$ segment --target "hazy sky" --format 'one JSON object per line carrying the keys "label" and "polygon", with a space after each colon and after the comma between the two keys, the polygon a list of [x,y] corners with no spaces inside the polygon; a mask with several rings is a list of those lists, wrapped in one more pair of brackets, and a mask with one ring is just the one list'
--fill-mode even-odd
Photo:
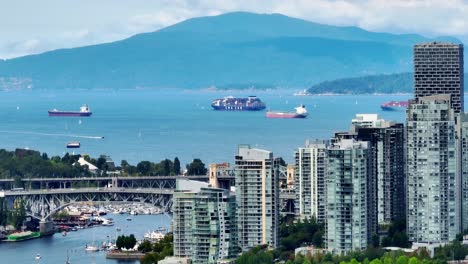
{"label": "hazy sky", "polygon": [[59,48],[80,46],[118,40],[137,33],[153,31],[192,17],[214,15],[234,11],[248,11],[260,13],[279,13],[312,21],[334,25],[357,26],[372,31],[399,33],[416,33],[429,36],[452,35],[468,43],[468,0],[307,0],[148,0],[0,0],[0,58],[10,58]]}

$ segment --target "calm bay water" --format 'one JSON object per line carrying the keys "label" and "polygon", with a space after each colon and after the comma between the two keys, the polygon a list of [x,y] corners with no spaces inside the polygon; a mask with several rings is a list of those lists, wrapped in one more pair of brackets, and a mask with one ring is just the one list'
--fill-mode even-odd
{"label": "calm bay water", "polygon": [[[82,146],[76,153],[89,154],[94,157],[108,153],[118,165],[123,158],[134,164],[142,160],[158,161],[178,156],[182,163],[188,163],[194,158],[201,158],[205,163],[216,162],[232,162],[238,144],[248,144],[273,151],[275,156],[282,156],[287,161],[292,161],[294,149],[303,145],[306,139],[329,138],[333,132],[347,130],[355,113],[379,113],[383,118],[403,122],[405,117],[404,112],[382,112],[379,107],[382,102],[393,100],[405,100],[410,97],[406,95],[376,96],[367,95],[353,96],[322,96],[294,97],[291,91],[255,92],[271,109],[289,111],[299,104],[305,104],[309,111],[308,119],[267,119],[264,112],[227,112],[213,111],[209,105],[213,99],[230,95],[239,96],[249,96],[248,92],[200,92],[178,91],[126,90],[84,91],[24,91],[0,92],[0,147],[11,150],[25,147],[61,156],[68,150],[64,147],[68,141],[80,141]],[[101,227],[71,232],[65,238],[58,233],[52,237],[16,243],[0,243],[0,263],[35,263],[34,256],[39,252],[43,257],[42,263],[64,263],[69,250],[72,263],[116,263],[116,261],[106,260],[103,253],[86,254],[84,245],[94,240],[102,242],[108,236],[115,236],[115,227],[120,225],[126,234],[134,233],[140,239],[145,232],[162,225],[167,227],[171,221],[163,216],[136,216],[132,222],[125,221],[125,216],[116,215],[114,227]],[[90,118],[48,117],[47,110],[55,108],[62,110],[77,110],[86,102],[94,113]],[[95,139],[102,136],[106,138]]]}
{"label": "calm bay water", "polygon": [[[65,263],[68,251],[71,263],[78,264],[92,263],[99,264],[107,263],[111,264],[120,263],[125,263],[130,264],[139,263],[139,261],[124,261],[110,260],[105,258],[105,252],[86,252],[84,249],[87,244],[95,243],[100,245],[110,238],[115,240],[116,236],[123,234],[127,235],[134,234],[137,239],[141,240],[146,232],[162,227],[169,229],[170,223],[170,218],[165,215],[143,215],[133,216],[131,221],[126,220],[127,215],[115,215],[112,214],[105,216],[114,218],[115,226],[103,226],[79,230],[75,232],[68,232],[67,236],[63,236],[59,233],[54,234],[53,236],[37,239],[19,242],[0,243],[0,263],[19,264],[56,264]],[[39,262],[35,260],[36,254],[40,254],[42,258]],[[118,226],[122,229],[120,232],[115,231]]]}
{"label": "calm bay water", "polygon": [[[404,122],[404,112],[382,112],[379,106],[382,102],[392,100],[404,100],[410,97],[405,95],[377,96],[368,95],[350,96],[320,96],[298,97],[292,96],[292,91],[255,92],[272,110],[291,110],[300,103],[305,104],[310,113],[308,119],[267,119],[264,112],[227,112],[213,111],[210,106],[211,100],[229,95],[240,96],[249,96],[248,92],[196,92],[188,91],[114,90],[84,91],[22,91],[0,92],[0,147],[12,150],[18,147],[38,150],[53,155],[62,155],[68,150],[64,147],[68,141],[80,141],[82,146],[76,153],[85,153],[95,157],[101,154],[108,154],[119,164],[123,158],[134,164],[141,160],[159,161],[163,159],[178,156],[182,163],[188,163],[194,158],[200,158],[206,162],[217,162],[232,161],[238,144],[248,144],[273,151],[276,156],[283,156],[287,161],[292,159],[294,148],[303,145],[306,139],[329,138],[334,131],[348,130],[350,121],[356,113],[378,113],[385,118]],[[78,110],[82,104],[88,104],[93,112],[92,117],[48,117],[47,110],[55,108],[62,110]],[[106,137],[103,139],[92,138],[102,136]]]}

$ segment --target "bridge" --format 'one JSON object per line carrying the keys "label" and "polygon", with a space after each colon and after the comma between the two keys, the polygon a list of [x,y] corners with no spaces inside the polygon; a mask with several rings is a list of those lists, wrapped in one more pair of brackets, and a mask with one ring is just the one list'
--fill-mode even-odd
{"label": "bridge", "polygon": [[[24,201],[29,214],[33,217],[39,219],[43,222],[47,222],[54,213],[73,203],[83,202],[106,201],[138,201],[152,204],[161,208],[166,211],[170,211],[172,204],[172,195],[175,188],[177,179],[184,179],[208,182],[210,177],[204,175],[200,176],[150,176],[120,177],[116,176],[108,177],[51,178],[29,178],[21,179],[21,183],[25,190],[9,191],[0,192],[0,196],[4,195],[11,206],[16,199],[20,199]],[[283,214],[294,214],[294,193],[289,190],[282,190],[280,194],[281,209]],[[228,189],[235,184],[235,176],[217,176],[217,182],[220,188]],[[7,190],[11,190],[14,186],[16,180],[10,179],[0,179],[0,189]],[[279,173],[284,177],[285,171]]]}
{"label": "bridge", "polygon": [[54,228],[53,223],[50,219],[52,215],[69,205],[80,202],[89,202],[102,201],[106,202],[119,201],[125,201],[123,202],[134,201],[148,203],[161,208],[165,211],[169,211],[172,205],[172,201],[173,189],[149,188],[83,188],[77,189],[71,188],[51,189],[20,191],[4,191],[0,192],[0,197],[4,197],[8,204],[12,205],[18,200],[22,200],[25,204],[28,215],[40,220],[39,224],[41,233],[46,234],[50,234],[54,232]]}
{"label": "bridge", "polygon": [[[177,179],[184,179],[208,182],[209,180],[208,176],[204,175],[201,176],[193,175],[191,176],[146,176],[124,177],[112,176],[114,177],[89,177],[67,178],[27,178],[21,179],[21,185],[29,190],[38,189],[76,188],[85,187],[108,187],[143,188],[164,188],[175,189]],[[229,189],[229,187],[234,185],[235,181],[234,176],[219,176],[218,180],[221,188]],[[0,189],[9,190],[15,187],[15,179],[0,179]]]}
{"label": "bridge", "polygon": [[19,199],[23,200],[31,216],[41,220],[47,220],[56,212],[71,204],[79,202],[89,202],[102,201],[106,202],[117,201],[136,201],[148,203],[161,208],[166,211],[169,211],[172,204],[173,189],[167,189],[139,188],[135,189],[125,188],[84,188],[76,189],[70,188],[68,189],[37,190],[23,191],[9,191],[1,192],[0,197],[3,196],[9,202]]}

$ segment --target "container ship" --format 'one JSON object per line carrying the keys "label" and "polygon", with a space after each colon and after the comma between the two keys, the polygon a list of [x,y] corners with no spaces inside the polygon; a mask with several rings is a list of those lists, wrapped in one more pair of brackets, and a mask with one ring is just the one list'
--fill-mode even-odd
{"label": "container ship", "polygon": [[92,113],[87,105],[82,105],[84,106],[80,107],[80,111],[61,111],[56,109],[50,110],[48,112],[49,116],[84,116],[84,117],[93,115],[92,114]]}
{"label": "container ship", "polygon": [[408,105],[408,101],[389,101],[391,102],[386,102],[381,105],[381,109],[385,111],[404,111],[407,109]]}
{"label": "container ship", "polygon": [[235,98],[231,96],[221,99],[217,99],[213,100],[211,105],[214,110],[240,111],[259,111],[265,109],[266,105],[260,99],[255,96],[250,96],[246,98]]}
{"label": "container ship", "polygon": [[73,142],[69,142],[66,146],[68,148],[80,148],[80,142],[74,141]]}
{"label": "container ship", "polygon": [[285,112],[273,111],[269,111],[266,113],[266,117],[269,118],[306,118],[308,114],[308,113],[304,105],[301,105],[295,108],[296,111],[294,112]]}

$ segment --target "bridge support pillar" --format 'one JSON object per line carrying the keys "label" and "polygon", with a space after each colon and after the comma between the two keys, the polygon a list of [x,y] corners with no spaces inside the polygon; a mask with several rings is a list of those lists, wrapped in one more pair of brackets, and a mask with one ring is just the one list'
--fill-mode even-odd
{"label": "bridge support pillar", "polygon": [[113,188],[115,188],[119,187],[118,184],[118,178],[116,177],[112,177],[112,183],[111,183]]}
{"label": "bridge support pillar", "polygon": [[49,220],[41,220],[39,223],[39,229],[42,236],[45,236],[54,234],[55,232],[54,222]]}

